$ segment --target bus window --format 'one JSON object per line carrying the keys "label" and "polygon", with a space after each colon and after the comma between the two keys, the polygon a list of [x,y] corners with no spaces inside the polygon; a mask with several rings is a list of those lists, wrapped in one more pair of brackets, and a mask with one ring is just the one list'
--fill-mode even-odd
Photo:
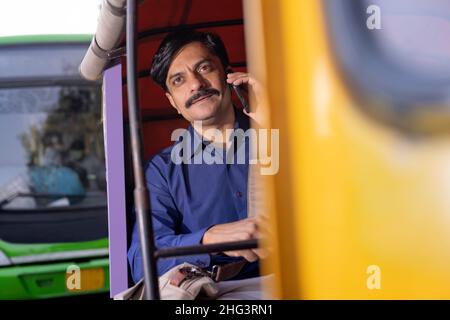
{"label": "bus window", "polygon": [[50,87],[29,87],[0,89],[0,126],[5,130],[0,139],[2,144],[10,152],[3,152],[0,156],[0,198],[4,203],[3,208],[32,208],[56,205],[105,204],[105,170],[100,118],[100,89],[94,86],[54,86]]}
{"label": "bus window", "polygon": [[2,132],[0,143],[3,149],[0,155],[0,205],[1,217],[10,220],[0,223],[0,239],[14,243],[46,243],[86,241],[107,238],[106,175],[101,114],[101,83],[83,81],[78,72],[78,66],[88,44],[87,40],[71,42],[19,43],[3,44],[0,53],[0,64],[2,71],[0,78],[0,125]]}

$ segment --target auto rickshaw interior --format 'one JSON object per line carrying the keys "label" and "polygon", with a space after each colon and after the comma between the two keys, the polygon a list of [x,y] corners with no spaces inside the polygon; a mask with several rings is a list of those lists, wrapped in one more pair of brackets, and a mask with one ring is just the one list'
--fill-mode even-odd
{"label": "auto rickshaw interior", "polygon": [[[138,62],[138,79],[139,107],[141,114],[143,144],[144,164],[159,151],[173,143],[170,139],[173,130],[187,127],[189,123],[171,106],[163,91],[150,77],[150,70],[152,58],[166,34],[175,30],[192,29],[216,33],[221,37],[226,47],[230,62],[230,67],[236,72],[246,70],[246,60],[243,19],[242,4],[240,0],[214,2],[206,0],[200,1],[161,1],[153,0],[143,2],[138,7]],[[131,150],[129,142],[127,82],[126,75],[126,56],[119,61],[122,65],[122,88],[124,124],[126,198],[127,225],[127,248],[130,244],[132,231],[135,220],[133,213],[133,188],[134,184],[132,171]],[[238,107],[242,107],[242,103],[237,95],[233,93],[233,104]],[[132,285],[131,275],[128,275],[129,285]],[[154,8],[158,8],[158,13],[154,12]]]}

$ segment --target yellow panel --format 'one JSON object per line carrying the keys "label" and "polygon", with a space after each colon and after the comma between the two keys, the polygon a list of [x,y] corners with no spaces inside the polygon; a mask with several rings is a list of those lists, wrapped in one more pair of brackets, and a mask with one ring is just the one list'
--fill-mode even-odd
{"label": "yellow panel", "polygon": [[[446,137],[418,140],[411,140],[391,129],[382,126],[360,112],[361,106],[351,99],[335,66],[326,36],[324,18],[320,1],[312,0],[297,1],[247,0],[245,4],[247,42],[252,42],[252,47],[247,50],[251,62],[249,70],[263,78],[267,89],[271,127],[280,129],[280,170],[269,182],[270,213],[274,228],[274,237],[271,242],[275,252],[263,268],[276,273],[275,294],[280,298],[326,299],[331,298],[384,299],[423,298],[450,298],[450,139]],[[371,266],[380,271],[378,279],[366,272]],[[373,288],[377,283],[380,279],[380,289]]]}

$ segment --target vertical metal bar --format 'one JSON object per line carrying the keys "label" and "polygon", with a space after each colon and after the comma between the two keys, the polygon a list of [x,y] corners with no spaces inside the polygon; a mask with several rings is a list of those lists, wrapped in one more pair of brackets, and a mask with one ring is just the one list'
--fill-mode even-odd
{"label": "vertical metal bar", "polygon": [[142,162],[142,138],[140,116],[138,105],[137,68],[137,2],[134,0],[127,0],[126,32],[127,70],[128,102],[132,158],[133,164],[133,171],[135,183],[134,195],[134,199],[136,211],[136,221],[138,224],[139,236],[141,248],[146,299],[159,300],[159,289],[156,265],[156,260],[154,256],[155,247],[154,242],[152,221],[150,215],[150,201],[144,178]]}

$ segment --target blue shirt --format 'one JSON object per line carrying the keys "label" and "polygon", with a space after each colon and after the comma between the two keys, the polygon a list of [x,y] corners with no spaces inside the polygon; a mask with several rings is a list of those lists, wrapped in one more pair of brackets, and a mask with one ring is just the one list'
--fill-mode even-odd
{"label": "blue shirt", "polygon": [[[247,217],[247,190],[249,147],[249,139],[242,139],[243,143],[236,143],[229,149],[234,148],[234,164],[227,164],[225,160],[227,153],[223,151],[223,164],[218,163],[210,164],[204,163],[200,164],[194,163],[194,158],[199,151],[208,152],[208,142],[195,143],[195,139],[191,139],[191,150],[185,154],[192,160],[190,164],[182,163],[176,164],[171,158],[171,154],[174,147],[180,147],[181,139],[155,156],[146,164],[146,180],[150,195],[155,244],[157,248],[199,245],[205,232],[212,226],[244,219]],[[206,268],[244,259],[240,257],[231,257],[221,254],[205,254],[159,259],[157,268],[160,276],[175,266],[186,262]],[[135,223],[133,230],[132,239],[128,254],[132,275],[135,282],[143,277],[141,252],[137,227]],[[256,261],[245,265],[241,272],[232,280],[254,277],[259,275],[259,263]],[[236,119],[235,129],[239,128],[245,131],[249,128],[249,118],[239,110],[235,110]],[[187,130],[191,137],[200,137],[190,125]],[[245,153],[245,161],[238,160],[237,155]],[[216,152],[212,151],[212,156],[217,156]]]}

